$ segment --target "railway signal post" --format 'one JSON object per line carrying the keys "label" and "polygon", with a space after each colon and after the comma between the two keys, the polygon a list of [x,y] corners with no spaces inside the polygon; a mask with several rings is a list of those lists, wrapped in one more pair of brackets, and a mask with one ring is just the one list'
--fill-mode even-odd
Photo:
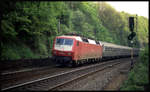
{"label": "railway signal post", "polygon": [[[133,39],[136,35],[136,33],[134,31],[134,17],[129,17],[129,28],[131,32],[132,33],[128,36],[128,40],[130,40],[131,48],[132,48],[131,53],[131,68],[130,69],[134,68],[133,67]],[[136,16],[136,31],[137,29],[137,14]]]}
{"label": "railway signal post", "polygon": [[133,67],[133,41],[131,39],[131,48],[132,46],[131,55],[131,68],[130,69],[134,68]]}

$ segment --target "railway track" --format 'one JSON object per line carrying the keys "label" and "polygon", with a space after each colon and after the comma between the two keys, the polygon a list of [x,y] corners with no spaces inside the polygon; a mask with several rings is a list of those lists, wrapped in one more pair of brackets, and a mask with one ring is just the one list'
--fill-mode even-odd
{"label": "railway track", "polygon": [[38,72],[40,72],[46,70],[51,69],[51,67],[49,67],[45,66],[47,67],[34,68],[30,68],[17,71],[3,72],[1,74],[1,82],[6,83],[8,82],[9,84],[9,80],[15,80],[15,81],[26,78],[27,74],[29,76],[31,76],[37,73]]}
{"label": "railway track", "polygon": [[99,71],[101,71],[107,68],[112,68],[117,65],[123,63],[123,61],[122,63],[119,59],[117,60],[110,61],[108,62],[104,62],[88,66],[81,67],[65,72],[60,73],[58,74],[52,75],[42,78],[41,78],[34,80],[23,83],[18,84],[11,86],[0,89],[3,91],[15,91],[22,90],[20,91],[24,90],[26,91],[28,90],[32,90],[36,91],[43,90],[47,91],[48,90],[55,90],[63,86],[64,86],[69,83],[82,78],[90,75]]}

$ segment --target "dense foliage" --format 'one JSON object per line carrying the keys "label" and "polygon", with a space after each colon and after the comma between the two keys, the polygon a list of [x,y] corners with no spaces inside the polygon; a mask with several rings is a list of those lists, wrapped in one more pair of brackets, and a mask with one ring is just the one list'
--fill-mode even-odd
{"label": "dense foliage", "polygon": [[[2,50],[1,57],[2,60],[9,59],[29,58],[33,58],[46,57],[51,56],[51,51],[53,40],[55,36],[64,34],[65,33],[74,32],[79,33],[87,37],[90,37],[102,41],[111,42],[117,44],[128,46],[129,44],[127,37],[130,33],[128,26],[128,16],[136,16],[123,12],[117,12],[116,10],[106,3],[80,2],[75,2],[71,1],[63,2],[34,1],[30,2],[30,1],[13,2],[5,0],[1,3],[2,9],[1,9],[3,13],[1,17],[1,46]],[[148,41],[148,19],[142,16],[138,16],[138,27],[137,36],[133,39],[136,43],[135,47],[143,47],[147,45]]]}
{"label": "dense foliage", "polygon": [[148,76],[149,72],[148,68],[149,64],[149,54],[148,45],[144,50],[140,52],[140,57],[139,61],[135,64],[133,70],[129,73],[128,80],[127,79],[121,87],[120,90],[145,90],[146,86],[148,86],[149,82],[149,74]]}

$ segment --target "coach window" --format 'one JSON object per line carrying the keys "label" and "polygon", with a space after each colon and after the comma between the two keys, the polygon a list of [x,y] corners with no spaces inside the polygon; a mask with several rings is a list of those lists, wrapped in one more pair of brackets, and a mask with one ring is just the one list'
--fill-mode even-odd
{"label": "coach window", "polygon": [[77,46],[79,46],[79,41],[77,41]]}

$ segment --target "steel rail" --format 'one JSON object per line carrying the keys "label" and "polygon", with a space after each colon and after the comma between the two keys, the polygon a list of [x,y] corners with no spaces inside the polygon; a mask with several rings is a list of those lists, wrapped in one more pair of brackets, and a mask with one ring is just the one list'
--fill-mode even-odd
{"label": "steel rail", "polygon": [[108,65],[101,68],[97,70],[93,71],[90,72],[77,77],[72,79],[59,84],[54,86],[48,89],[50,90],[54,90],[58,89],[58,88],[66,85],[74,81],[81,79],[83,77],[85,77],[93,74],[94,73],[98,72],[103,70],[114,66],[115,65],[117,65],[121,63],[122,62],[118,62],[112,65]]}
{"label": "steel rail", "polygon": [[[111,61],[107,62],[103,62],[99,64],[92,65],[83,67],[73,70],[71,70],[71,71],[58,74],[46,77],[35,80],[23,83],[16,85],[11,86],[4,88],[1,89],[2,91],[14,89],[18,89],[16,88],[27,86],[31,84],[32,85],[33,83],[33,85],[38,82],[42,81],[56,77],[64,75],[75,72],[80,71],[81,71],[92,68],[93,66],[93,68],[97,66],[101,66],[107,64],[108,64],[115,62],[120,62],[118,61]],[[111,65],[109,65],[109,66],[110,66]]]}

